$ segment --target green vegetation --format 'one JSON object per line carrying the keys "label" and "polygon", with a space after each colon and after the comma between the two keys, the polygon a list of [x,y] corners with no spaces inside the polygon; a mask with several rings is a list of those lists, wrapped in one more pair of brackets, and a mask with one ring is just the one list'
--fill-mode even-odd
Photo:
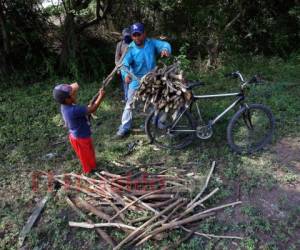
{"label": "green vegetation", "polygon": [[[225,138],[226,119],[216,126],[213,137],[208,141],[196,141],[189,147],[180,151],[172,151],[158,150],[148,142],[143,132],[135,132],[123,141],[112,141],[111,139],[119,124],[123,105],[120,101],[120,94],[118,82],[112,83],[107,91],[107,96],[102,106],[97,112],[97,119],[93,121],[94,139],[99,170],[106,169],[116,173],[122,170],[112,165],[111,160],[119,160],[134,164],[164,161],[166,166],[179,167],[186,162],[197,162],[194,166],[201,175],[206,175],[212,160],[217,160],[217,166],[208,190],[219,187],[220,191],[211,202],[215,205],[228,201],[242,200],[243,204],[240,208],[228,209],[214,217],[206,220],[199,224],[199,231],[218,234],[233,234],[246,237],[243,241],[231,240],[211,240],[195,237],[181,245],[179,249],[297,249],[299,245],[299,207],[296,202],[298,193],[293,187],[299,184],[299,177],[292,161],[288,162],[280,158],[275,145],[285,138],[299,138],[300,108],[299,96],[300,56],[295,54],[287,61],[277,58],[231,56],[223,59],[222,66],[214,72],[198,74],[191,72],[191,77],[203,79],[207,85],[197,90],[200,93],[214,93],[238,89],[236,80],[226,80],[222,73],[238,69],[248,77],[255,73],[260,73],[267,79],[264,85],[251,86],[249,102],[260,102],[270,106],[277,120],[276,136],[270,148],[251,156],[238,156],[229,151]],[[48,170],[57,173],[80,172],[81,168],[67,140],[67,134],[58,111],[58,107],[52,99],[51,92],[57,78],[25,86],[15,86],[1,89],[0,124],[0,172],[1,177],[0,206],[0,249],[17,249],[17,240],[18,234],[31,212],[37,200],[45,194],[45,184],[41,183],[38,192],[34,193],[31,188],[31,173],[36,170]],[[48,202],[39,222],[32,230],[26,242],[28,249],[36,247],[43,249],[79,249],[103,249],[103,245],[94,231],[68,228],[68,220],[81,220],[67,206],[59,194]],[[80,82],[79,103],[87,103],[99,86],[99,82]],[[202,108],[205,115],[209,116],[224,108],[230,100],[225,99],[219,102],[203,102]],[[149,242],[142,249],[156,249],[168,245],[184,234],[179,230],[159,243]],[[128,150],[128,144],[138,140],[138,145],[132,153],[125,156]],[[134,121],[134,127],[138,128],[145,118],[139,115]],[[192,61],[191,65],[196,69],[202,66]],[[117,239],[122,236],[114,231],[113,236]]]}
{"label": "green vegetation", "polygon": [[112,53],[116,42],[120,37],[117,32],[137,21],[145,22],[148,35],[156,37],[165,36],[173,45],[174,51],[178,51],[182,44],[189,44],[188,57],[202,61],[207,69],[213,69],[220,65],[220,60],[223,54],[244,53],[255,55],[279,56],[286,59],[299,48],[300,9],[296,0],[270,1],[263,0],[258,2],[238,0],[234,1],[210,0],[201,1],[195,0],[138,0],[134,1],[112,0],[108,1],[100,0],[67,0],[54,1],[60,3],[43,9],[41,4],[43,0],[10,1],[6,0],[0,0],[0,79],[14,84],[16,78],[24,83],[39,81],[54,75],[73,78],[84,78],[90,81],[97,80],[112,63]]}
{"label": "green vegetation", "polygon": [[[203,80],[207,85],[198,89],[199,93],[219,93],[238,90],[238,82],[224,78],[224,73],[239,70],[248,77],[258,73],[264,77],[265,84],[250,87],[248,102],[264,103],[271,108],[276,118],[276,133],[272,145],[263,151],[251,156],[239,156],[232,153],[227,146],[225,132],[230,115],[215,127],[213,138],[208,141],[197,141],[182,151],[159,150],[149,143],[143,131],[135,132],[123,141],[111,141],[119,125],[122,107],[119,83],[113,82],[107,90],[107,97],[97,113],[98,118],[93,121],[93,135],[99,170],[106,169],[115,173],[122,171],[111,163],[114,159],[132,164],[163,161],[167,167],[179,167],[189,162],[204,178],[213,159],[217,161],[217,167],[209,188],[219,187],[220,191],[211,202],[217,205],[227,201],[243,200],[241,208],[228,209],[214,217],[203,221],[199,226],[199,231],[218,234],[232,234],[244,236],[244,240],[211,240],[195,237],[181,245],[179,249],[300,249],[299,211],[300,91],[300,61],[299,46],[300,14],[299,1],[289,0],[282,1],[160,0],[140,0],[134,1],[112,0],[61,0],[58,5],[43,8],[41,4],[44,0],[0,0],[0,209],[0,249],[17,249],[18,235],[36,203],[46,193],[46,184],[41,182],[37,193],[32,191],[31,174],[36,170],[52,171],[56,173],[80,172],[81,168],[69,144],[57,104],[53,101],[51,93],[54,83],[76,81],[80,83],[79,103],[87,103],[99,88],[99,82],[112,69],[114,48],[123,28],[137,21],[144,22],[149,35],[155,37],[165,36],[172,45],[174,54],[182,63],[190,78]],[[67,206],[59,193],[48,202],[39,222],[32,230],[26,242],[26,249],[105,249],[95,232],[82,229],[73,229],[68,226],[68,220],[80,220]],[[210,118],[229,104],[231,98],[218,101],[212,100],[201,103],[205,118]],[[160,242],[148,242],[142,249],[160,249],[182,236],[183,232],[179,230]],[[134,127],[138,129],[146,117],[138,113],[134,121]],[[128,153],[128,146],[134,142],[138,143],[133,152]],[[119,239],[123,236],[115,230],[112,237]]]}

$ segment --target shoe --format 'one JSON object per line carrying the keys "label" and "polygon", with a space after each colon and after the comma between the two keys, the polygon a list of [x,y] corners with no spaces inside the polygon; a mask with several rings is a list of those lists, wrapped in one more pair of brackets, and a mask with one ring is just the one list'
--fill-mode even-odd
{"label": "shoe", "polygon": [[116,133],[113,137],[112,139],[114,140],[118,140],[123,139],[126,135],[128,133]]}

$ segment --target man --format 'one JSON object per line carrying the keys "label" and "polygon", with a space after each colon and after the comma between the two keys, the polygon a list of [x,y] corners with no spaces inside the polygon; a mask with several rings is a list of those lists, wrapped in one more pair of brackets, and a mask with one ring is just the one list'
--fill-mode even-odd
{"label": "man", "polygon": [[[171,47],[169,43],[164,41],[153,39],[147,38],[144,29],[144,25],[141,23],[136,23],[131,26],[131,37],[133,41],[130,43],[129,48],[122,62],[125,67],[131,72],[139,79],[149,72],[155,68],[156,64],[156,56],[158,53],[162,57],[168,57],[171,52]],[[131,75],[126,72],[122,70],[122,75],[125,80],[125,83],[129,85],[128,93],[128,97],[122,116],[122,122],[114,138],[117,139],[123,138],[125,135],[129,133],[132,125],[132,109],[131,105],[136,91],[139,87],[139,83],[137,79],[133,79]]]}
{"label": "man", "polygon": [[[122,32],[122,40],[117,43],[115,55],[115,65],[118,65],[119,61],[121,58],[124,52],[126,52],[128,46],[131,42],[132,41],[131,37],[130,28],[124,28]],[[123,99],[125,102],[127,101],[128,85],[127,83],[126,85],[122,77],[121,72],[118,72],[118,76],[119,76],[121,82],[121,86],[124,92],[124,96]]]}

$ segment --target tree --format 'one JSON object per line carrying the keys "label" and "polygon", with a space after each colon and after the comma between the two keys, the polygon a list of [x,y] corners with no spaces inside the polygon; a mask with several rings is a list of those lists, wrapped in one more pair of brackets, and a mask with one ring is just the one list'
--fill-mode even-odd
{"label": "tree", "polygon": [[[62,0],[62,2],[66,16],[62,28],[62,48],[60,56],[60,70],[63,71],[70,66],[70,63],[76,62],[76,58],[80,52],[78,49],[78,43],[80,40],[80,35],[89,27],[98,24],[103,20],[104,20],[111,6],[113,1],[105,0],[106,1],[96,0],[96,6],[94,16],[91,20],[82,20],[81,18],[82,12],[88,8],[90,4],[94,2],[93,0]],[[78,21],[76,23],[76,16],[77,18]]]}
{"label": "tree", "polygon": [[1,31],[0,36],[0,51],[1,55],[0,68],[1,75],[8,75],[18,71],[30,71],[40,65],[44,58],[44,41],[45,37],[44,35],[47,31],[47,27],[46,20],[39,8],[40,2],[39,0],[10,1],[6,0],[0,0],[0,27]]}
{"label": "tree", "polygon": [[4,0],[0,0],[0,25],[2,41],[0,52],[0,56],[1,60],[0,65],[0,72],[3,73],[7,73],[8,69],[11,68],[9,61],[10,48],[9,47],[10,42],[9,41],[9,34],[7,31],[7,25],[5,15],[6,17],[6,1]]}

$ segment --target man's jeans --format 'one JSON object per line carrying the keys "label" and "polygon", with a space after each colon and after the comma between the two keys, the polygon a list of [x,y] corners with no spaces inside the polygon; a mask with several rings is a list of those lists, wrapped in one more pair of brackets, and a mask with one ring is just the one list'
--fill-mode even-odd
{"label": "man's jeans", "polygon": [[124,100],[126,102],[128,98],[128,96],[129,84],[125,83],[126,82],[122,80],[121,85],[122,85],[122,89],[124,93],[123,101]]}
{"label": "man's jeans", "polygon": [[128,133],[131,128],[132,124],[132,108],[133,100],[136,90],[134,89],[128,89],[128,94],[126,103],[122,116],[122,124],[121,124],[117,133],[117,134],[122,135],[126,133]]}

